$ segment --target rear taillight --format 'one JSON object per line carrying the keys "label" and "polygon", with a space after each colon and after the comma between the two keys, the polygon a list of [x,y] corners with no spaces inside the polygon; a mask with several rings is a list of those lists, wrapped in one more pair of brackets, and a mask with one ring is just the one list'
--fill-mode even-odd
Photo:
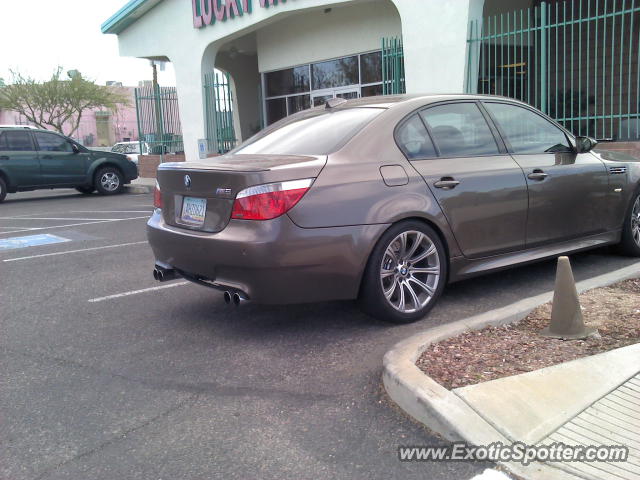
{"label": "rear taillight", "polygon": [[233,219],[255,220],[266,220],[275,218],[282,215],[295,206],[308,190],[313,182],[313,179],[303,179],[262,185],[250,187],[239,192],[233,205],[232,216]]}
{"label": "rear taillight", "polygon": [[163,204],[161,192],[158,182],[156,180],[156,184],[154,190],[154,207],[159,209],[163,209]]}

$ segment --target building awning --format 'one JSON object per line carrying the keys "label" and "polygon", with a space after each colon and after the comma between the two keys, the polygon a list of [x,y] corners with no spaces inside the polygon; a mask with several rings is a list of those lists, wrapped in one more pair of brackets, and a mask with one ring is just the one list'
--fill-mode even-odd
{"label": "building awning", "polygon": [[119,10],[101,25],[101,31],[105,34],[118,34],[140,18],[147,12],[163,0],[130,0]]}

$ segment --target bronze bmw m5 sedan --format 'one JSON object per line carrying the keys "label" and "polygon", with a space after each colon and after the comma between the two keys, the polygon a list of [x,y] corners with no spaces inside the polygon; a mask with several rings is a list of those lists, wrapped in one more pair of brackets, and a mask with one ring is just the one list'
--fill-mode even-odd
{"label": "bronze bmw m5 sedan", "polygon": [[326,105],[292,115],[263,130],[226,155],[197,162],[163,164],[159,169],[154,213],[148,223],[148,237],[157,260],[153,276],[162,281],[178,276],[223,291],[226,302],[295,303],[358,298],[366,313],[394,322],[410,322],[422,318],[433,306],[447,284],[474,275],[532,261],[609,244],[618,244],[623,253],[640,257],[640,161],[592,151],[597,142],[587,137],[576,137],[529,105],[501,97],[458,95],[431,95],[363,98],[349,101],[334,98]]}

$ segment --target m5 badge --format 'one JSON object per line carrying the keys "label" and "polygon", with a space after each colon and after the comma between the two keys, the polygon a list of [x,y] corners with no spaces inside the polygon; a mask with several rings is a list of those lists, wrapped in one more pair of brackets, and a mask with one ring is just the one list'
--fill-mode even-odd
{"label": "m5 badge", "polygon": [[231,188],[217,188],[216,191],[216,195],[231,195],[232,191]]}

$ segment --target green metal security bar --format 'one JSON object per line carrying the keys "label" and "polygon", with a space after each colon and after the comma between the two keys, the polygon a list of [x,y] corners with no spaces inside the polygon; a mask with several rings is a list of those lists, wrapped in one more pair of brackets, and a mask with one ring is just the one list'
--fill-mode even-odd
{"label": "green metal security bar", "polygon": [[216,71],[205,74],[205,83],[204,87],[205,99],[206,130],[208,143],[210,152],[225,153],[232,149],[236,146],[237,140],[235,135],[232,104],[233,104],[232,94],[230,86],[230,77],[228,73],[221,73]]}
{"label": "green metal security bar", "polygon": [[469,27],[466,89],[470,93],[481,93],[502,95],[522,100],[546,112],[575,134],[610,140],[640,140],[640,0],[567,0],[551,3],[543,2],[532,8],[499,14],[471,22]]}
{"label": "green metal security bar", "polygon": [[405,79],[404,58],[403,42],[401,37],[396,37],[392,38],[382,38],[382,79],[383,95],[398,94],[406,93]]}
{"label": "green metal security bar", "polygon": [[[145,142],[149,145],[151,154],[159,154],[183,152],[184,150],[178,106],[176,87],[161,87],[157,86],[140,87],[135,89],[135,99],[139,137],[140,143]],[[145,150],[141,147],[141,153]]]}

